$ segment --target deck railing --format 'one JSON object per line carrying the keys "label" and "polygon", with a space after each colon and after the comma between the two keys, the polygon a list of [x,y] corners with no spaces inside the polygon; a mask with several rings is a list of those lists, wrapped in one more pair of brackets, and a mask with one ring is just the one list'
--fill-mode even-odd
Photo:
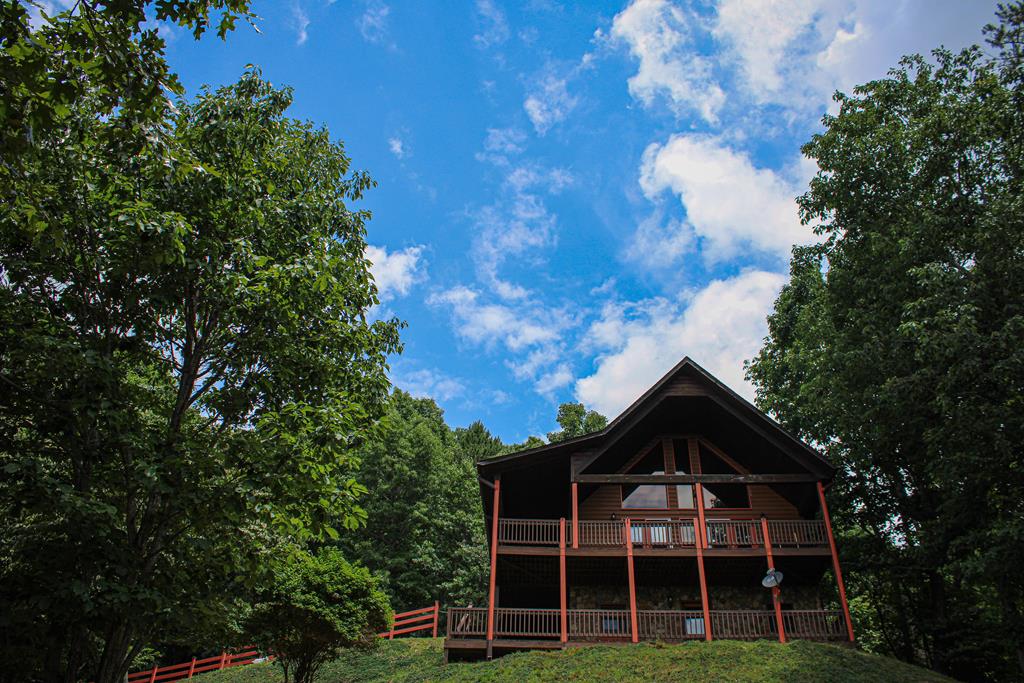
{"label": "deck railing", "polygon": [[[692,519],[631,519],[631,539],[635,548],[693,548],[696,542],[696,532]],[[559,546],[560,520],[501,518],[499,522],[499,543],[506,545],[539,546]],[[710,520],[705,523],[709,549],[724,548],[728,549],[759,548],[763,546],[763,536],[760,520]],[[823,522],[819,520],[769,520],[768,525],[772,545],[779,548],[824,547],[828,545],[827,533]],[[579,520],[579,548],[623,548],[626,544],[625,520]],[[567,519],[566,528],[566,545],[572,547],[573,524]]]}
{"label": "deck railing", "polygon": [[642,610],[638,610],[638,630],[639,638],[643,640],[678,640],[701,639],[705,638],[705,629],[703,613],[698,611]]}
{"label": "deck railing", "polygon": [[[558,639],[561,633],[560,609],[495,608],[494,636],[500,639]],[[676,641],[705,639],[705,624],[702,612],[691,610],[637,610],[638,639]],[[630,610],[567,609],[567,638],[573,641],[604,641],[627,640],[632,637]],[[717,639],[752,640],[778,638],[777,625],[773,610],[711,610],[710,614],[713,637]],[[785,610],[782,615],[787,638],[817,640],[843,640],[846,636],[842,613],[838,611],[810,610]],[[485,638],[487,629],[487,608],[449,608],[448,613],[448,638]]]}
{"label": "deck railing", "polygon": [[747,548],[763,546],[763,540],[760,520],[708,520],[707,525],[707,538],[709,547]]}
{"label": "deck railing", "polygon": [[254,648],[250,647],[238,652],[232,653],[224,651],[219,655],[201,659],[194,658],[190,661],[161,667],[157,666],[153,668],[128,674],[127,679],[128,683],[165,683],[185,679],[190,679],[199,674],[211,671],[251,664],[262,659],[260,653]]}
{"label": "deck railing", "polygon": [[711,610],[710,614],[713,637],[717,639],[727,639],[750,640],[769,637],[776,637],[777,631],[774,611],[768,610],[745,610],[739,611]]}
{"label": "deck railing", "polygon": [[804,610],[783,610],[783,625],[787,637],[795,639],[831,640],[846,640],[847,634],[842,611]]}
{"label": "deck railing", "polygon": [[768,520],[769,534],[773,547],[815,547],[828,545],[827,531],[823,522],[818,520]]}

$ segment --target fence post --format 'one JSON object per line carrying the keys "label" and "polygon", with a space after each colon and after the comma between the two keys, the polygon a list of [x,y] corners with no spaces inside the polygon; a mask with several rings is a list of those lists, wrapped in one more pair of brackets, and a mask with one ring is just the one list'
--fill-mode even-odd
{"label": "fence post", "polygon": [[190,680],[193,676],[194,671],[195,667],[196,659],[197,658],[193,657],[188,671],[188,677]]}
{"label": "fence post", "polygon": [[225,668],[226,660],[226,654],[227,656],[226,650],[222,652],[220,657],[219,668],[221,670]]}
{"label": "fence post", "polygon": [[155,664],[151,673],[151,675],[149,679],[149,683],[154,683],[158,670],[158,664]]}
{"label": "fence post", "polygon": [[432,637],[436,638],[438,631],[439,609],[439,601],[436,600],[434,604],[434,611],[433,626]]}

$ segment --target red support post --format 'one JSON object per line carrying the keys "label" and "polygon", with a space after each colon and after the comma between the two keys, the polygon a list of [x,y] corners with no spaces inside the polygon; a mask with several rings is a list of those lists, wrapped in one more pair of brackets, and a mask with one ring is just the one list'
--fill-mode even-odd
{"label": "red support post", "polygon": [[563,644],[567,642],[567,595],[566,572],[566,519],[560,518],[559,543],[559,560],[560,582],[560,640]]}
{"label": "red support post", "polygon": [[432,637],[437,638],[439,615],[439,601],[435,601],[434,606],[433,620],[432,631]]}
{"label": "red support post", "polygon": [[573,481],[571,485],[572,503],[572,548],[577,549],[579,546],[579,534],[578,511],[578,483]]}
{"label": "red support post", "polygon": [[[786,642],[781,606],[779,586],[776,586],[771,589],[779,640],[782,644]],[[767,520],[763,515],[761,521],[762,533],[767,559],[769,569],[774,569],[774,565]]]}
{"label": "red support post", "polygon": [[826,528],[840,599],[844,614],[849,642],[854,642],[855,638],[841,569],[827,505],[822,482],[818,481],[816,485]]}
{"label": "red support post", "polygon": [[226,651],[222,651],[220,658],[219,665],[218,669],[224,669],[226,663],[227,655]]}
{"label": "red support post", "polygon": [[[707,589],[704,563],[703,548],[704,544],[700,535],[695,534],[695,544],[697,552],[697,556],[703,615],[706,641],[711,641],[713,637],[711,625],[708,593]],[[698,518],[693,519],[695,531],[697,530]]]}
{"label": "red support post", "polygon": [[707,533],[704,506],[704,501],[702,488],[700,483],[695,483],[694,487],[695,491],[696,499],[695,503],[697,508],[699,523],[699,528],[698,532],[700,541],[705,549],[708,547],[707,538]]}
{"label": "red support post", "polygon": [[490,569],[489,592],[487,620],[487,640],[491,642],[494,638],[494,609],[496,582],[496,566],[498,546],[499,513],[500,495],[500,475],[495,478],[493,493],[492,523],[491,562]]}
{"label": "red support post", "polygon": [[188,672],[188,679],[191,679],[193,676],[196,662],[196,658],[194,657],[193,657],[190,664]]}
{"label": "red support post", "polygon": [[149,683],[154,683],[158,670],[158,664],[155,664],[151,673],[151,675],[149,679]]}
{"label": "red support post", "polygon": [[624,526],[626,538],[627,561],[629,588],[630,611],[631,627],[631,639],[633,643],[638,643],[638,624],[635,583],[633,549],[630,518],[626,517]]}

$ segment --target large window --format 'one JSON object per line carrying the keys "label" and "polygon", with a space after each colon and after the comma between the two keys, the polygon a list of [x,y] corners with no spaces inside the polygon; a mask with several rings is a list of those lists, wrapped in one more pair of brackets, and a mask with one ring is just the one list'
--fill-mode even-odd
{"label": "large window", "polygon": [[[627,485],[622,487],[622,507],[634,509],[663,509],[668,508],[667,487],[663,485]],[[629,471],[633,474],[643,474],[664,475],[664,456],[660,443],[653,448]]]}
{"label": "large window", "polygon": [[[708,509],[723,508],[750,508],[748,486],[741,484],[702,484],[704,508]],[[702,443],[700,449],[700,458],[701,470],[703,474],[738,474],[731,466],[709,451]]]}
{"label": "large window", "polygon": [[[690,474],[691,471],[687,440],[681,439],[674,439],[673,444],[675,456],[675,472],[678,474]],[[695,508],[695,503],[694,488],[692,484],[681,484],[676,485],[677,505],[679,509],[691,510]]]}

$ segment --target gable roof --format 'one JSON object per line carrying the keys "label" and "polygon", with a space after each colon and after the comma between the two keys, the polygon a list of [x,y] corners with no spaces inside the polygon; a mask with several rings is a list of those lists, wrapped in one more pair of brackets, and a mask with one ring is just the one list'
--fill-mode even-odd
{"label": "gable roof", "polygon": [[606,426],[603,430],[557,443],[549,444],[477,462],[479,475],[489,478],[504,471],[526,467],[540,460],[548,461],[553,455],[565,455],[585,449],[596,448],[600,452],[611,445],[634,424],[664,399],[663,391],[671,381],[691,370],[711,391],[709,397],[761,434],[804,468],[830,481],[836,470],[819,452],[786,430],[777,422],[731,389],[687,356],[669,371],[642,395]]}

